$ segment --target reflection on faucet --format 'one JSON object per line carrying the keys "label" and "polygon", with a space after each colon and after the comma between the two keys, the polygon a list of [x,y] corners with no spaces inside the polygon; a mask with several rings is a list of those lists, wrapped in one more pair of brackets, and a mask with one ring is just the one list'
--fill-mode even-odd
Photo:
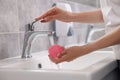
{"label": "reflection on faucet", "polygon": [[[34,21],[30,24],[27,24],[25,27],[25,31],[26,29],[24,37],[23,50],[21,58],[31,58],[32,57],[30,53],[31,45],[32,42],[36,35],[45,36],[51,37],[50,38],[50,42],[52,42],[53,45],[53,41],[51,41],[52,35],[53,37],[54,32],[52,31],[34,31],[34,27],[33,24],[38,21]],[[53,39],[52,38],[52,40],[53,40]]]}

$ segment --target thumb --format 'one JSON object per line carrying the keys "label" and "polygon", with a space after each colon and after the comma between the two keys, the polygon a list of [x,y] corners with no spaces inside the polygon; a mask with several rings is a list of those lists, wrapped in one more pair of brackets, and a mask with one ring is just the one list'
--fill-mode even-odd
{"label": "thumb", "polygon": [[60,58],[68,53],[67,52],[65,49],[64,51],[58,54],[57,57]]}

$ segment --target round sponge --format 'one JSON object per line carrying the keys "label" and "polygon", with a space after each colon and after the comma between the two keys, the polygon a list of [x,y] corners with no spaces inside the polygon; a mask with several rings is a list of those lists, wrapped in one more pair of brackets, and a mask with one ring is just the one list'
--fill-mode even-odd
{"label": "round sponge", "polygon": [[64,47],[57,44],[55,44],[51,46],[48,51],[50,56],[55,58],[59,58],[56,56],[64,50]]}

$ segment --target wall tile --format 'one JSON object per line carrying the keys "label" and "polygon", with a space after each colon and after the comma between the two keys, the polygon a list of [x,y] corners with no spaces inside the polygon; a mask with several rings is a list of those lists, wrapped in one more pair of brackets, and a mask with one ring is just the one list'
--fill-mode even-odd
{"label": "wall tile", "polygon": [[18,19],[18,13],[17,4],[17,0],[11,0],[13,1],[9,0],[0,0],[0,32],[18,32],[19,31],[19,27],[17,26],[19,26]]}
{"label": "wall tile", "polygon": [[[35,18],[39,16],[45,11],[49,8],[51,7],[51,5],[49,1],[51,0],[18,0],[18,5],[19,15],[20,27],[20,31],[24,31],[24,27],[26,23],[27,24],[33,21],[34,19]],[[42,24],[38,22],[39,23],[35,23],[37,24],[35,25],[37,30],[49,29],[49,23]]]}
{"label": "wall tile", "polygon": [[[22,50],[24,37],[24,28],[25,24],[29,24],[28,23],[33,21],[35,17],[37,17],[39,16],[45,11],[51,7],[51,0],[0,0],[0,31],[0,59],[2,59],[10,57],[17,56],[22,54]],[[31,51],[33,52],[37,52],[39,51],[48,49],[49,45],[48,37],[37,37],[32,44],[32,48]],[[35,30],[50,30],[51,28],[51,23],[40,24],[39,22],[35,24],[36,28]]]}
{"label": "wall tile", "polygon": [[15,33],[11,34],[0,34],[0,59],[2,59],[10,57],[16,56],[20,54],[19,45],[19,34],[18,33]]}

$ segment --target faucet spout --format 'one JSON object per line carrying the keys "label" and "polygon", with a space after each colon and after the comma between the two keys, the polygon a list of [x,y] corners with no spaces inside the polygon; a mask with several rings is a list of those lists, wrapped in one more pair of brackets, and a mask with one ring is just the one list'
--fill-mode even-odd
{"label": "faucet spout", "polygon": [[44,31],[46,30],[38,31],[34,31],[34,26],[33,25],[35,22],[31,24],[27,24],[26,27],[26,31],[24,37],[23,50],[21,58],[31,58],[32,57],[30,53],[31,45],[32,42],[34,38],[38,35],[42,36],[46,36],[50,37],[53,36],[54,32],[55,31]]}

